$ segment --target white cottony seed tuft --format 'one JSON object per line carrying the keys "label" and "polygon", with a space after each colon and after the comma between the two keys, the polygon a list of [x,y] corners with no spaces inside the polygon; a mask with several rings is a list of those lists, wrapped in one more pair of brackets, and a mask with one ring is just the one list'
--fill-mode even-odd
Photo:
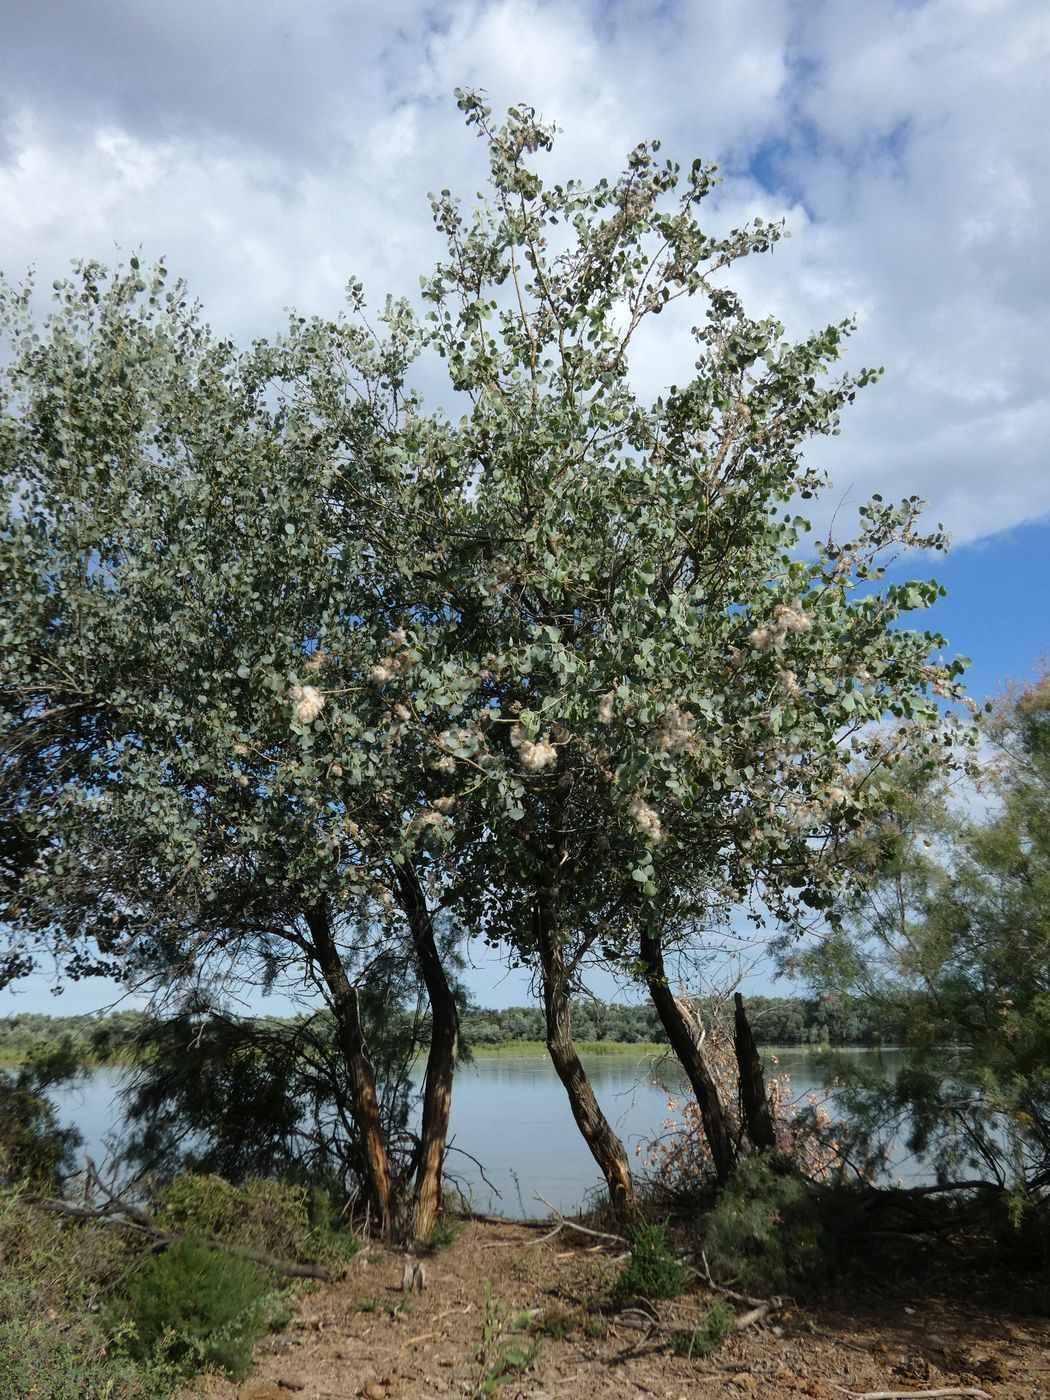
{"label": "white cottony seed tuft", "polygon": [[535,773],[554,766],[557,761],[556,749],[545,737],[534,743],[524,739],[517,745],[520,759],[523,767],[529,772]]}
{"label": "white cottony seed tuft", "polygon": [[631,801],[628,808],[628,812],[638,829],[649,839],[655,843],[659,843],[663,838],[663,828],[658,814],[641,797],[635,796]]}
{"label": "white cottony seed tuft", "polygon": [[306,685],[292,687],[290,693],[290,699],[295,709],[296,718],[303,723],[310,723],[320,714],[325,705],[325,697],[314,686]]}

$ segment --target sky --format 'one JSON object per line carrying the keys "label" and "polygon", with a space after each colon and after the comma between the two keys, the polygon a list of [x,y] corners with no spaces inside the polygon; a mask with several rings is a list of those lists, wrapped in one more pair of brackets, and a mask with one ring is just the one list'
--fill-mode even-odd
{"label": "sky", "polygon": [[[202,302],[212,327],[241,341],[281,330],[289,306],[305,314],[338,312],[348,278],[359,276],[373,305],[390,293],[411,295],[440,253],[426,194],[446,186],[472,202],[484,179],[484,156],[452,99],[456,86],[484,88],[495,110],[526,101],[561,129],[545,168],[552,179],[613,177],[636,142],[655,136],[684,167],[696,156],[718,161],[725,179],[709,208],[713,227],[732,227],[752,215],[785,220],[792,237],[741,266],[733,281],[751,314],[780,316],[791,335],[856,315],[849,365],[884,365],[886,374],[846,414],[841,435],[814,450],[835,481],[825,510],[847,517],[871,493],[921,496],[955,541],[947,559],[912,561],[905,572],[939,577],[950,591],[933,616],[953,650],[974,658],[969,683],[979,698],[1031,675],[1050,648],[1050,359],[1045,352],[1050,316],[1050,96],[1050,9],[1044,0],[694,0],[430,0],[341,0],[181,0],[177,6],[143,5],[140,0],[0,0],[0,271],[18,281],[32,268],[44,289],[77,258],[164,257]],[[641,343],[631,367],[640,388],[653,393],[688,374],[692,361],[688,314],[679,312]],[[483,1004],[520,1001],[523,988],[486,964],[470,980]],[[54,1002],[36,987],[17,999],[17,1009],[80,1010],[86,988]]]}

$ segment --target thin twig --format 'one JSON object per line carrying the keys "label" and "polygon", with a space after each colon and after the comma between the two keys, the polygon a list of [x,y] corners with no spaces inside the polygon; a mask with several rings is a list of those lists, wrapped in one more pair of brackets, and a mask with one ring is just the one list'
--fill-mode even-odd
{"label": "thin twig", "polygon": [[456,1152],[464,1156],[477,1167],[482,1180],[497,1197],[502,1201],[502,1194],[489,1179],[486,1174],[482,1162],[464,1149],[455,1146],[453,1139],[446,1144],[446,1155],[451,1152]]}

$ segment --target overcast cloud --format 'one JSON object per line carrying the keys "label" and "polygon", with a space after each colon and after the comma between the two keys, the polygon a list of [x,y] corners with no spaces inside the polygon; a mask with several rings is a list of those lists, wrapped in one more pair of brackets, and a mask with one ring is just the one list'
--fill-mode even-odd
{"label": "overcast cloud", "polygon": [[[778,313],[794,334],[857,312],[854,363],[886,364],[887,378],[850,412],[842,437],[821,450],[842,495],[921,493],[962,542],[1050,513],[1046,446],[1050,381],[1045,344],[1050,305],[1046,236],[1050,221],[1050,9],[1044,0],[803,0],[682,0],[654,4],[521,0],[363,3],[189,0],[167,7],[134,0],[0,0],[0,268],[14,278],[34,264],[45,287],[75,256],[161,255],[190,282],[216,328],[243,338],[278,330],[286,304],[307,312],[335,312],[348,275],[362,276],[373,302],[389,291],[411,293],[438,253],[425,193],[445,185],[471,197],[483,179],[482,150],[463,128],[451,94],[457,84],[486,87],[496,108],[524,99],[563,128],[551,174],[612,175],[638,139],[660,135],[668,155],[718,159],[728,176],[712,219],[785,215],[794,236],[767,258],[751,260],[737,279],[754,314]],[[635,368],[646,389],[686,376],[692,359],[687,325],[669,323],[647,342]]]}

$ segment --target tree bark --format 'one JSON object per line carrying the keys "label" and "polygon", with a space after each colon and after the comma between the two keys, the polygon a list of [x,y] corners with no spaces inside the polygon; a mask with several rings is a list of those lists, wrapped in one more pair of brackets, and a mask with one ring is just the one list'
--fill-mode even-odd
{"label": "tree bark", "polygon": [[707,1065],[691,1019],[686,1016],[672,992],[665,971],[662,947],[658,935],[646,932],[641,935],[640,950],[650,994],[673,1051],[685,1070],[696,1099],[718,1182],[723,1185],[728,1179],[734,1160],[733,1145],[718,1087]]}
{"label": "tree bark", "polygon": [[305,914],[319,968],[330,993],[338,1043],[347,1070],[351,1112],[362,1139],[365,1195],[381,1236],[391,1239],[395,1226],[395,1201],[373,1067],[369,1058],[362,1024],[357,990],[350,982],[334,940],[327,910],[315,907]]}
{"label": "tree bark", "polygon": [[734,996],[735,1011],[734,1028],[734,1045],[738,1067],[741,1109],[748,1135],[754,1147],[760,1151],[774,1149],[776,1145],[776,1130],[766,1090],[763,1069],[756,1042],[746,1015],[742,996],[738,991]]}
{"label": "tree bark", "polygon": [[441,1206],[442,1176],[452,1098],[452,1090],[459,1049],[459,1023],[458,1008],[438,951],[432,917],[415,872],[402,868],[399,877],[418,965],[426,987],[432,1015],[431,1041],[426,1066],[420,1138],[420,1152],[416,1178],[414,1230],[418,1239],[427,1236],[435,1224]]}
{"label": "tree bark", "polygon": [[534,933],[540,957],[548,1050],[556,1071],[566,1090],[575,1120],[607,1183],[613,1207],[620,1213],[633,1211],[637,1204],[629,1162],[623,1144],[613,1130],[598,1104],[589,1080],[577,1054],[572,1036],[567,974],[562,951],[550,935],[542,907],[537,905],[534,912]]}

